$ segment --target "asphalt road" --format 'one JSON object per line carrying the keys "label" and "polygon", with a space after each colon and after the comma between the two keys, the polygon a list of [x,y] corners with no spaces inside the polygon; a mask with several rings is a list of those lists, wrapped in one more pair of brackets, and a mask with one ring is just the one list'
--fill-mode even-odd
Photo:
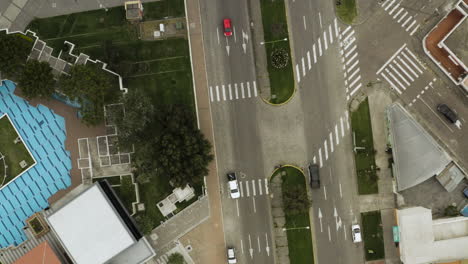
{"label": "asphalt road", "polygon": [[[235,246],[239,263],[273,263],[270,208],[268,194],[268,186],[264,172],[261,148],[254,148],[261,145],[257,123],[256,106],[260,99],[256,90],[256,81],[250,34],[249,16],[246,0],[238,1],[227,1],[212,0],[201,2],[201,8],[204,44],[207,67],[207,73],[216,146],[216,154],[222,194],[223,218],[226,246]],[[235,200],[230,198],[227,183],[226,172],[237,171],[241,194],[241,198]],[[233,36],[227,37],[223,36],[223,27],[222,22],[224,18],[232,19]]]}

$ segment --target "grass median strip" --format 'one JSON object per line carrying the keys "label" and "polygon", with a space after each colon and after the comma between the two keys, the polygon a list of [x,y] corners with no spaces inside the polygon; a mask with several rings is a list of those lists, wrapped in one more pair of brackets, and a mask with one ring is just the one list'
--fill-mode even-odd
{"label": "grass median strip", "polygon": [[288,30],[284,0],[270,1],[272,0],[261,0],[261,7],[264,36],[264,44],[266,51],[271,93],[271,97],[270,102],[274,104],[280,104],[285,102],[290,99],[293,94],[295,89],[291,55],[288,37]]}
{"label": "grass median strip", "polygon": [[364,246],[365,250],[365,257],[367,261],[383,259],[385,256],[383,236],[383,231],[380,211],[373,211],[371,212],[361,213]]}
{"label": "grass median strip", "polygon": [[357,15],[357,13],[356,0],[336,0],[336,12],[339,18],[344,22],[351,25]]}
{"label": "grass median strip", "polygon": [[369,107],[368,98],[366,98],[359,106],[357,110],[351,113],[351,120],[355,150],[355,157],[356,169],[358,180],[358,191],[360,195],[371,194],[378,193],[378,185],[377,181],[378,179],[376,171],[375,159],[375,155],[372,130]]}
{"label": "grass median strip", "polygon": [[314,264],[312,241],[310,229],[309,208],[309,203],[307,195],[306,184],[305,177],[301,171],[293,167],[285,167],[275,172],[282,177],[282,189],[284,209],[286,221],[284,232],[287,232],[287,235],[289,254],[290,263],[301,264]]}

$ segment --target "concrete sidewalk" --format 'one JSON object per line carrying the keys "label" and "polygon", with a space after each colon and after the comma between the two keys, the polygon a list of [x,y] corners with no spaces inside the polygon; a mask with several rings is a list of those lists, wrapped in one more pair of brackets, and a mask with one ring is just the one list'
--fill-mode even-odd
{"label": "concrete sidewalk", "polygon": [[[199,0],[186,0],[185,3],[188,31],[188,37],[190,48],[192,71],[199,128],[212,145],[215,156],[215,160],[209,164],[209,173],[206,179],[210,208],[210,218],[185,236],[180,239],[185,244],[190,243],[193,250],[189,253],[196,263],[227,263],[227,258],[225,254],[226,248],[224,236],[220,191],[219,188],[219,179],[217,174],[216,155],[211,112],[209,99],[204,50]],[[196,239],[199,243],[192,243]]]}

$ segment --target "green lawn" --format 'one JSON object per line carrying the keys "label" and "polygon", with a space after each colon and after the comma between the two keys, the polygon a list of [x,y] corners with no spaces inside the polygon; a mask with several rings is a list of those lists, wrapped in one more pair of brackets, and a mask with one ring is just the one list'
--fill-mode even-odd
{"label": "green lawn", "polygon": [[137,201],[136,200],[136,195],[135,186],[130,175],[122,176],[120,180],[120,185],[118,186],[113,186],[113,188],[126,208],[130,214],[134,211],[133,210],[132,204]]}
{"label": "green lawn", "polygon": [[338,3],[342,3],[340,5],[336,5],[336,12],[339,18],[344,22],[348,24],[351,24],[354,20],[357,15],[356,0],[336,0],[334,1]]}
{"label": "green lawn", "polygon": [[367,261],[383,259],[385,257],[383,237],[383,231],[380,211],[373,211],[371,212],[361,213],[362,227],[363,238],[365,251],[365,256]]}
{"label": "green lawn", "polygon": [[[74,50],[74,54],[84,53],[90,55],[92,59],[98,59],[108,63],[109,68],[122,75],[125,87],[132,89],[142,89],[152,98],[155,105],[163,103],[172,104],[184,104],[194,109],[194,101],[188,41],[184,38],[177,38],[160,41],[142,41],[138,39],[136,26],[129,24],[125,19],[125,11],[123,7],[108,8],[108,11],[98,10],[35,20],[30,23],[29,28],[38,33],[39,37],[45,41],[53,48],[56,56],[63,49],[65,40],[72,42],[76,45]],[[161,19],[167,16],[173,16],[177,17],[184,16],[184,0],[167,0],[143,4],[146,15],[144,19]]]}
{"label": "green lawn", "polygon": [[[4,117],[0,119],[0,152],[3,154],[7,168],[6,169],[6,178],[4,173],[0,175],[0,186],[4,185],[10,181],[15,177],[35,163],[32,157],[27,150],[25,145],[21,142],[15,144],[14,142],[18,135],[15,130],[12,124],[5,115]],[[22,169],[19,163],[24,160],[28,165],[26,168]],[[5,172],[3,165],[3,161],[0,161],[0,167],[3,167],[0,172]]]}
{"label": "green lawn", "polygon": [[378,178],[376,172],[375,157],[370,116],[368,99],[366,98],[359,106],[357,110],[351,113],[351,120],[352,128],[355,138],[355,143],[357,147],[362,147],[365,149],[358,149],[355,155],[356,170],[358,179],[358,191],[360,195],[378,193],[378,186],[377,182]]}
{"label": "green lawn", "polygon": [[[312,241],[311,233],[309,229],[301,228],[303,229],[287,230],[287,236],[289,253],[290,263],[299,264],[314,264]],[[284,170],[287,173],[283,177],[282,189],[283,193],[289,188],[296,186],[302,186],[302,190],[305,194],[307,191],[305,178],[301,171],[292,167],[286,167],[278,171],[273,177]],[[289,228],[306,227],[311,225],[308,213],[297,214],[293,214],[285,209],[285,214],[286,222],[285,227]]]}
{"label": "green lawn", "polygon": [[[271,90],[271,96],[276,95],[276,98],[271,98],[271,103],[278,104],[286,102],[293,94],[295,88],[289,41],[282,41],[283,39],[288,38],[288,30],[284,0],[270,1],[272,0],[260,0],[261,4],[262,18],[264,33],[266,51],[268,62],[268,67]],[[272,64],[271,57],[272,52],[279,48],[285,49],[290,57],[286,67],[279,69],[275,68]]]}

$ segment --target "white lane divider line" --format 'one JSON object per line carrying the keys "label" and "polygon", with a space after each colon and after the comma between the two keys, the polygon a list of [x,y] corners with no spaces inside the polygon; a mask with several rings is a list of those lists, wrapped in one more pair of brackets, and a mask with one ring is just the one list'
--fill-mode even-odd
{"label": "white lane divider line", "polygon": [[332,26],[330,23],[329,27],[329,31],[328,29],[329,34],[330,44],[333,44],[334,39],[333,38],[332,30]]}
{"label": "white lane divider line", "polygon": [[256,212],[256,208],[255,197],[252,197],[253,205],[253,210],[255,214]]}
{"label": "white lane divider line", "polygon": [[239,202],[238,198],[236,201],[237,215],[239,217],[240,217]]}
{"label": "white lane divider line", "polygon": [[322,21],[321,14],[319,11],[319,20],[320,28],[322,28]]}
{"label": "white lane divider line", "polygon": [[325,156],[325,160],[328,160],[328,149],[327,140],[325,140],[324,143]]}
{"label": "white lane divider line", "polygon": [[261,179],[258,179],[258,183],[259,195],[262,195],[263,194],[262,191]]}
{"label": "white lane divider line", "polygon": [[304,77],[306,73],[305,65],[305,61],[303,56],[301,62],[302,60],[302,71]]}
{"label": "white lane divider line", "polygon": [[231,84],[228,84],[229,96],[230,100],[232,100],[233,99],[232,92]]}
{"label": "white lane divider line", "polygon": [[349,115],[348,111],[345,111],[345,115],[347,128],[349,131],[350,127],[349,119]]}
{"label": "white lane divider line", "polygon": [[344,126],[343,119],[344,118],[340,117],[341,131],[341,136],[344,137],[345,131],[344,130]]}
{"label": "white lane divider line", "polygon": [[304,30],[307,30],[306,19],[306,18],[304,15],[303,18]]}
{"label": "white lane divider line", "polygon": [[226,101],[226,96],[225,85],[222,85],[222,91],[223,97],[223,101]]}
{"label": "white lane divider line", "polygon": [[245,98],[244,84],[242,82],[241,84],[241,90],[242,98]]}
{"label": "white lane divider line", "polygon": [[296,70],[297,80],[299,84],[300,82],[300,75],[299,66],[300,65],[296,64]]}
{"label": "white lane divider line", "polygon": [[314,156],[313,159],[313,164],[316,164],[316,156]]}
{"label": "white lane divider line", "polygon": [[320,38],[318,38],[318,42],[319,52],[319,56],[322,56],[322,50]]}
{"label": "white lane divider line", "polygon": [[335,128],[335,137],[336,145],[339,145],[339,139],[338,130],[338,126],[336,123]]}
{"label": "white lane divider line", "polygon": [[268,179],[265,179],[265,192],[268,196],[269,192],[268,183]]}
{"label": "white lane divider line", "polygon": [[239,182],[239,185],[240,195],[242,198],[244,194],[243,190],[243,186],[242,182]]}
{"label": "white lane divider line", "polygon": [[322,153],[322,149],[320,147],[319,150],[319,162],[320,168],[323,167]]}
{"label": "white lane divider line", "polygon": [[327,196],[326,185],[323,186],[324,194],[324,199],[327,200]]}
{"label": "white lane divider line", "polygon": [[335,18],[334,21],[335,35],[336,38],[338,38],[339,34],[338,26],[337,22],[337,18]]}
{"label": "white lane divider line", "polygon": [[214,101],[213,92],[212,86],[210,86],[210,97],[212,103]]}
{"label": "white lane divider line", "polygon": [[307,56],[308,66],[308,70],[312,69],[311,68],[311,60],[310,53],[311,52],[307,51]]}
{"label": "white lane divider line", "polygon": [[234,84],[235,88],[235,94],[236,100],[239,99],[238,88],[238,87],[237,83]]}
{"label": "white lane divider line", "polygon": [[220,101],[219,86],[216,86],[216,91],[217,99],[218,103]]}
{"label": "white lane divider line", "polygon": [[250,193],[249,186],[248,182],[245,182],[246,184],[245,183],[246,187],[246,193],[247,193],[246,197],[250,197]]}
{"label": "white lane divider line", "polygon": [[314,64],[317,62],[316,50],[316,46],[314,42],[313,46],[313,50]]}
{"label": "white lane divider line", "polygon": [[256,189],[255,180],[250,181],[252,182],[252,188],[253,196],[256,196]]}
{"label": "white lane divider line", "polygon": [[257,97],[258,94],[257,93],[256,81],[253,81],[254,96]]}
{"label": "white lane divider line", "polygon": [[326,31],[323,32],[324,44],[325,50],[329,49],[328,48],[327,37]]}
{"label": "white lane divider line", "polygon": [[248,98],[252,98],[251,97],[250,82],[247,82],[247,88],[248,94]]}
{"label": "white lane divider line", "polygon": [[330,144],[330,148],[332,154],[334,151],[333,135],[333,134],[331,131],[329,134]]}

